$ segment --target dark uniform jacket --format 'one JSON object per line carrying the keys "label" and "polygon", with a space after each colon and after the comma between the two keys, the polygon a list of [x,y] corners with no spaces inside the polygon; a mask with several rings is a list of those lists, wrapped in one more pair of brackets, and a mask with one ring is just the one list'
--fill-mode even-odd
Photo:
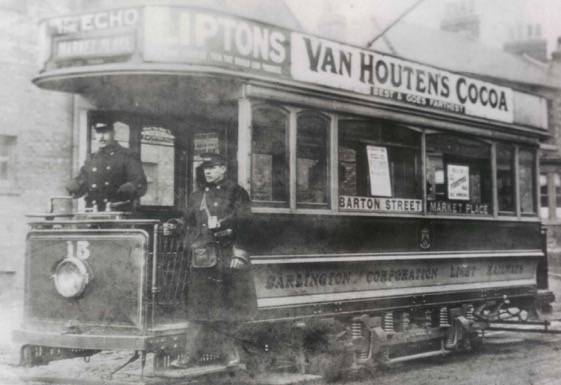
{"label": "dark uniform jacket", "polygon": [[[97,204],[98,210],[104,210],[107,202],[116,202],[136,199],[144,195],[147,189],[147,181],[140,161],[137,155],[129,149],[123,147],[116,142],[112,142],[105,147],[101,148],[87,159],[78,176],[67,187],[68,191],[76,198],[86,195],[85,199],[87,208]],[[117,192],[122,185],[126,191]]]}
{"label": "dark uniform jacket", "polygon": [[[187,212],[183,219],[183,225],[187,227],[187,232],[190,242],[204,243],[219,240],[220,244],[217,263],[214,267],[202,268],[191,268],[188,284],[188,318],[194,320],[229,321],[251,318],[251,313],[255,306],[255,295],[253,285],[247,268],[249,264],[249,238],[246,225],[251,218],[251,212],[249,195],[242,187],[226,178],[214,184],[204,184],[202,188],[193,193],[188,206]],[[211,216],[216,216],[221,226],[216,229],[208,229],[208,218],[206,210],[202,209],[203,200],[206,200],[206,206]],[[239,257],[246,260],[246,269],[238,270],[231,269],[230,266],[234,253]],[[215,234],[226,230],[232,230],[231,235],[216,239]],[[234,248],[243,250],[245,253],[234,252]]]}

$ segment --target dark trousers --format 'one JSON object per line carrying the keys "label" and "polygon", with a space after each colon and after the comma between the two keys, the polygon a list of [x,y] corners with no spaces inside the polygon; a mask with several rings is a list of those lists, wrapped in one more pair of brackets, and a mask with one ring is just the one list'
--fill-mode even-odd
{"label": "dark trousers", "polygon": [[193,358],[198,360],[202,354],[214,354],[222,356],[226,356],[230,354],[234,354],[236,346],[236,334],[239,327],[238,323],[223,321],[190,321],[187,331],[187,340],[184,353],[188,357]]}

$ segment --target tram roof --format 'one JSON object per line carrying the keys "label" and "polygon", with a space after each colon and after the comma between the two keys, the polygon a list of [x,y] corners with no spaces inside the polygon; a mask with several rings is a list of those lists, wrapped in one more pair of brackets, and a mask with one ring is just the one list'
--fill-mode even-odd
{"label": "tram roof", "polygon": [[[279,20],[269,23],[257,14],[240,16],[233,0],[160,1],[155,5],[143,5],[149,1],[125,1],[119,3],[119,7],[98,8],[78,15],[63,16],[43,21],[42,28],[45,45],[41,51],[43,70],[33,81],[42,88],[82,93],[99,83],[103,86],[101,92],[112,84],[103,77],[135,74],[204,75],[214,74],[241,79],[252,79],[309,89],[320,87],[338,91],[343,96],[369,97],[373,102],[398,104],[406,108],[423,108],[438,113],[479,118],[510,124],[517,124],[547,130],[547,110],[545,98],[514,90],[511,84],[499,81],[482,81],[479,71],[475,76],[465,75],[466,68],[449,68],[448,62],[432,64],[410,53],[388,54],[364,48],[364,44],[340,44],[341,37],[332,40],[302,32],[299,24],[290,28],[279,24]],[[243,0],[263,5],[285,3],[260,0]],[[456,56],[432,43],[443,56]],[[285,17],[283,23],[294,24],[290,17]],[[288,16],[292,15],[288,7],[282,8]],[[126,8],[127,2],[135,5]],[[199,2],[205,7],[196,7]],[[372,36],[364,32],[361,36]]]}

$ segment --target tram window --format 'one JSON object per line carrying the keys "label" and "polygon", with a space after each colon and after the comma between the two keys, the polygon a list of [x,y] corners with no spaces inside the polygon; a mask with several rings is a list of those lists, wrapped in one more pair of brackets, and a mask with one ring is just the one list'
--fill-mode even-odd
{"label": "tram window", "polygon": [[498,207],[499,213],[503,214],[507,213],[514,214],[515,212],[514,167],[514,148],[506,145],[499,144],[497,147],[497,179],[498,201]]}
{"label": "tram window", "polygon": [[147,179],[147,192],[140,200],[141,205],[146,206],[174,206],[174,200],[175,153],[175,138],[169,129],[161,127],[150,126],[141,128],[141,160]]}
{"label": "tram window", "polygon": [[297,169],[297,203],[308,206],[312,205],[315,207],[318,205],[327,206],[329,181],[328,176],[328,158],[329,142],[328,138],[329,130],[329,120],[320,114],[308,112],[304,112],[297,117],[297,161],[296,165]]}
{"label": "tram window", "polygon": [[436,134],[427,136],[426,142],[427,160],[427,208],[430,213],[447,214],[488,215],[492,214],[492,198],[490,160],[490,146],[482,142],[454,136]]}
{"label": "tram window", "polygon": [[519,170],[520,206],[522,214],[531,214],[536,213],[535,202],[535,153],[527,150],[519,150]]}
{"label": "tram window", "polygon": [[[382,122],[370,120],[339,120],[339,146],[338,150],[339,166],[339,183],[340,209],[375,211],[394,211],[417,212],[422,211],[421,134],[406,128]],[[357,200],[350,197],[372,197],[376,199],[358,200],[366,203],[366,207],[356,207]]]}
{"label": "tram window", "polygon": [[281,110],[270,107],[259,107],[253,110],[252,133],[251,184],[251,194],[253,203],[287,207],[288,202],[288,162],[287,139],[289,122],[287,113]]}

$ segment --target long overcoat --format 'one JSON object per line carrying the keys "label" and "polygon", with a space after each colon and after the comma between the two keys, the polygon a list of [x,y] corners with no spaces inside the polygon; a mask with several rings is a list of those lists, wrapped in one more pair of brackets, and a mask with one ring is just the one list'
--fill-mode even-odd
{"label": "long overcoat", "polygon": [[[248,269],[249,261],[250,238],[246,225],[251,218],[250,200],[248,194],[242,187],[227,179],[223,179],[217,183],[205,184],[198,190],[192,194],[184,220],[191,243],[196,240],[200,243],[216,241],[215,233],[231,230],[231,236],[218,239],[220,243],[217,263],[214,267],[202,268],[191,267],[188,279],[187,311],[189,320],[206,321],[237,321],[251,318],[255,308],[255,292]],[[234,255],[234,247],[244,250],[247,258],[245,269],[235,270],[230,268],[230,264]],[[217,229],[208,229],[208,213],[203,207],[203,199],[211,216],[216,216],[221,226]]]}
{"label": "long overcoat", "polygon": [[[103,210],[107,202],[115,202],[138,198],[144,195],[147,189],[147,181],[139,157],[131,150],[123,147],[116,142],[112,142],[103,148],[101,148],[87,159],[79,174],[74,180],[73,187],[70,192],[77,198],[85,195],[86,206],[90,207],[95,204],[99,210]],[[133,193],[128,196],[122,196],[116,192],[125,183],[130,183],[130,189]]]}

